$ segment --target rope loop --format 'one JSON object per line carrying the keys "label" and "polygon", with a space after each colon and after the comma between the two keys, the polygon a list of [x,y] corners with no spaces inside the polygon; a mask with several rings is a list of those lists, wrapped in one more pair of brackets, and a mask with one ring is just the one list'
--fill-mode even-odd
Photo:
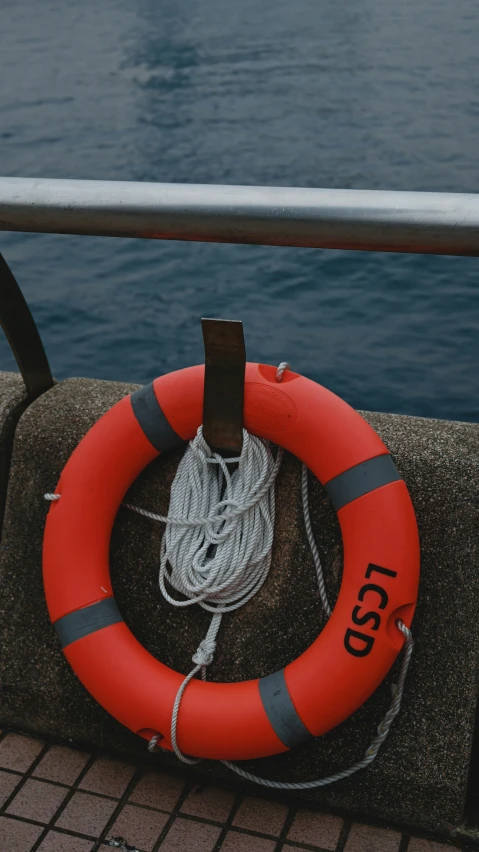
{"label": "rope loop", "polygon": [[290,369],[290,366],[288,362],[285,361],[280,363],[277,369],[276,376],[276,381],[279,383],[283,382],[282,381],[284,372],[288,369]]}

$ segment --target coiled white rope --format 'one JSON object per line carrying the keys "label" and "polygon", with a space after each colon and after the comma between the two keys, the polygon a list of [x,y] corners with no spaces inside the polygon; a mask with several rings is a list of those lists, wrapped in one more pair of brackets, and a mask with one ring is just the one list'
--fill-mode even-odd
{"label": "coiled white rope", "polygon": [[[195,666],[185,678],[176,695],[171,720],[171,743],[176,756],[185,763],[193,764],[198,762],[183,755],[177,744],[176,729],[181,698],[190,680],[201,670],[202,677],[206,680],[206,667],[211,664],[216,646],[216,638],[223,614],[241,607],[253,597],[265,581],[271,564],[275,509],[274,485],[284,452],[279,448],[275,459],[267,443],[243,430],[243,444],[240,457],[224,458],[211,450],[205,441],[200,427],[196,436],[189,444],[179,466],[172,485],[168,517],[157,515],[126,503],[128,508],[166,524],[160,555],[159,585],[164,598],[173,606],[184,607],[197,604],[213,614],[208,631],[192,658]],[[186,598],[179,600],[170,594],[166,584]],[[150,745],[153,750],[158,740],[156,736]],[[231,472],[228,466],[233,464],[236,468]]]}
{"label": "coiled white rope", "polygon": [[[166,527],[161,546],[159,578],[160,591],[172,606],[184,607],[197,604],[213,614],[208,631],[192,658],[194,667],[180,685],[173,707],[170,732],[172,747],[177,757],[184,763],[194,764],[199,761],[183,755],[177,744],[177,722],[181,699],[188,684],[199,672],[206,681],[206,668],[213,661],[217,635],[223,615],[245,605],[262,586],[270,570],[275,516],[274,486],[284,453],[279,447],[274,458],[267,442],[243,431],[243,445],[240,457],[225,458],[211,450],[205,441],[200,427],[196,436],[189,444],[172,483],[168,516],[163,516],[126,503],[126,507],[150,519],[164,523]],[[392,723],[399,712],[407,673],[413,649],[412,632],[399,620],[396,624],[405,637],[403,661],[391,704],[377,729],[377,733],[360,761],[339,773],[315,781],[292,783],[270,781],[247,772],[229,761],[221,761],[241,777],[265,786],[280,789],[307,789],[326,785],[347,777],[371,764],[388,735]],[[309,510],[307,469],[303,464],[301,485],[305,527],[316,570],[321,602],[328,619],[331,611],[326,592],[322,567],[311,525]],[[280,383],[289,364],[281,362],[275,379]],[[158,734],[151,738],[148,748],[154,752],[162,736]],[[170,594],[166,584],[186,598],[178,600]],[[44,494],[46,500],[58,500],[60,495]]]}

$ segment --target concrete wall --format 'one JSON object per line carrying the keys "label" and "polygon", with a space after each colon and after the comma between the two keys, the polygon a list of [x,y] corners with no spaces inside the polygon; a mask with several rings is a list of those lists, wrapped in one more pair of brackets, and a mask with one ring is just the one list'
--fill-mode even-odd
{"label": "concrete wall", "polygon": [[24,383],[20,375],[0,371],[0,529],[3,519],[14,434],[17,423],[21,415],[27,406],[27,395]]}
{"label": "concrete wall", "polygon": [[[409,487],[417,513],[422,549],[421,593],[413,626],[416,646],[400,717],[373,766],[344,782],[297,796],[331,808],[454,836],[463,822],[478,686],[479,632],[476,625],[479,608],[479,574],[477,567],[479,504],[479,426],[378,414],[364,414],[388,446]],[[41,577],[41,546],[47,507],[42,494],[53,489],[73,448],[101,414],[133,388],[124,384],[75,379],[60,383],[24,411],[16,430],[0,554],[0,629],[3,643],[0,661],[0,723],[136,756],[145,755],[146,743],[124,729],[94,702],[73,674],[65,660],[47,616]],[[287,455],[277,486],[277,516],[273,563],[269,579],[257,596],[243,609],[224,619],[214,664],[208,672],[211,679],[237,680],[265,675],[287,664],[309,645],[323,622],[311,557],[304,533],[299,490],[300,468],[295,459]],[[114,592],[125,620],[146,648],[167,664],[185,673],[191,669],[191,657],[209,622],[202,610],[179,611],[168,606],[156,587],[162,527],[121,508],[111,543],[111,569]],[[395,670],[375,694],[352,718],[329,734],[291,753],[250,764],[251,771],[281,780],[307,780],[344,768],[361,757],[389,701]],[[315,481],[311,488],[312,518],[331,596],[336,594],[342,566],[342,547],[336,516],[321,486]],[[167,511],[169,490],[180,454],[176,451],[154,462],[131,488],[130,501],[159,512]],[[218,778],[231,777],[222,765],[203,763],[195,771]],[[155,759],[159,765],[173,764],[171,755],[161,752]]]}

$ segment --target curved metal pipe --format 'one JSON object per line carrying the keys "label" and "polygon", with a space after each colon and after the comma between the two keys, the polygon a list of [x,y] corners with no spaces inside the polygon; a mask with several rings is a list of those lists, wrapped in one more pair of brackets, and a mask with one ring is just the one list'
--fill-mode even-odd
{"label": "curved metal pipe", "polygon": [[0,253],[0,324],[10,345],[23,379],[27,391],[28,401],[31,402],[53,387],[54,383],[50,368],[40,335],[27,303],[19,286],[11,270]]}

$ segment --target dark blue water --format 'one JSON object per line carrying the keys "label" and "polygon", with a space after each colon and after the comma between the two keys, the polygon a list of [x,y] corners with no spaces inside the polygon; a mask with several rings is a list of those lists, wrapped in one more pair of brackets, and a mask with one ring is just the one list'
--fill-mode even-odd
{"label": "dark blue water", "polygon": [[[479,9],[469,0],[439,3],[435,0],[247,0],[224,0],[18,0],[3,6],[0,33],[0,171],[3,175],[451,191],[479,191]],[[294,368],[329,386],[356,407],[467,420],[479,420],[479,260],[400,255],[0,233],[0,248],[16,273],[35,315],[56,377],[79,375],[138,381],[203,360],[199,318],[204,315],[243,319],[250,360],[290,361]],[[5,341],[0,341],[0,368],[15,368]]]}

